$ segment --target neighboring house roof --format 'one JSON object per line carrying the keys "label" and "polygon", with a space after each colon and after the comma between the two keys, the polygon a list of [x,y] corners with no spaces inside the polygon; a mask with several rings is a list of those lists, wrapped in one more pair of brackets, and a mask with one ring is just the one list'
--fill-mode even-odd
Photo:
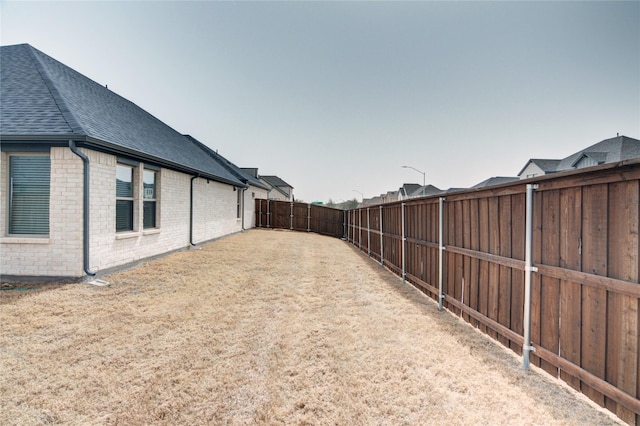
{"label": "neighboring house roof", "polygon": [[366,206],[369,205],[373,205],[382,204],[383,202],[382,198],[381,196],[377,196],[369,199],[363,199],[362,204],[362,205]]}
{"label": "neighboring house roof", "polygon": [[237,166],[221,155],[209,147],[205,145],[190,135],[184,135],[189,139],[197,146],[213,159],[224,167],[243,183],[267,190],[271,189],[261,181]]}
{"label": "neighboring house roof", "polygon": [[608,153],[604,152],[583,152],[580,156],[576,157],[576,159],[571,163],[571,167],[576,167],[581,160],[587,158],[593,160],[596,164],[600,164],[605,163],[607,159]]}
{"label": "neighboring house roof", "polygon": [[421,188],[421,185],[412,183],[406,183],[400,188],[399,189],[399,193],[403,198],[407,198],[418,189]]}
{"label": "neighboring house roof", "polygon": [[592,160],[597,164],[616,162],[630,159],[640,157],[640,140],[621,135],[607,139],[588,147],[560,160],[538,159],[530,159],[517,175],[521,175],[530,163],[534,163],[547,174],[562,171],[575,169],[579,162],[586,157]]}
{"label": "neighboring house roof", "polygon": [[578,162],[585,156],[587,156],[595,160],[598,164],[616,162],[633,158],[640,157],[640,140],[621,135],[616,137],[608,139],[602,141],[575,153],[561,160],[558,165],[556,171],[561,171],[573,169]]}
{"label": "neighboring house roof", "polygon": [[257,179],[259,178],[258,172],[258,168],[248,168],[242,167],[241,170],[248,174]]}
{"label": "neighboring house roof", "polygon": [[292,192],[289,190],[294,188],[277,176],[272,175],[268,176],[260,175],[260,179],[261,179],[273,188],[275,189],[286,197],[290,197]]}
{"label": "neighboring house roof", "polygon": [[263,179],[266,181],[270,184],[275,187],[288,187],[294,189],[291,185],[287,183],[277,176],[268,176],[262,175],[259,177]]}
{"label": "neighboring house roof", "polygon": [[471,187],[474,188],[483,188],[487,187],[501,184],[520,180],[520,178],[518,177],[504,177],[498,176],[500,177],[492,177],[485,180]]}
{"label": "neighboring house roof", "polygon": [[222,165],[208,156],[203,156],[201,149],[181,134],[133,103],[29,45],[0,46],[1,77],[0,116],[0,136],[4,142],[33,143],[35,138],[47,141],[56,140],[62,143],[72,138],[80,146],[96,148],[119,155],[143,159],[189,173],[198,173],[209,178],[237,186],[245,186],[242,182]]}
{"label": "neighboring house roof", "polygon": [[409,196],[415,197],[419,197],[437,195],[443,193],[443,191],[436,187],[430,184],[424,186],[420,186]]}
{"label": "neighboring house roof", "polygon": [[546,173],[551,173],[555,172],[561,160],[553,159],[530,159],[521,170],[518,174],[519,176],[526,169],[529,164],[533,163]]}

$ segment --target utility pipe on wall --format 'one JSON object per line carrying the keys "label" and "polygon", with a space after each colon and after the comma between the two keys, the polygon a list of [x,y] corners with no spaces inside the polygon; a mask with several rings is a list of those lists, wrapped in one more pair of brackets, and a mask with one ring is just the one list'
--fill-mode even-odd
{"label": "utility pipe on wall", "polygon": [[191,246],[195,248],[196,245],[193,240],[193,229],[194,223],[193,223],[194,201],[193,190],[194,184],[194,180],[198,178],[200,175],[198,174],[196,175],[191,177],[190,188],[190,230],[189,241]]}
{"label": "utility pipe on wall", "polygon": [[246,188],[244,188],[242,189],[241,212],[241,230],[244,231],[245,229],[245,194]]}
{"label": "utility pipe on wall", "polygon": [[526,210],[525,233],[525,285],[524,304],[523,325],[524,329],[523,338],[523,365],[524,369],[529,369],[530,359],[530,353],[536,349],[531,345],[531,276],[532,272],[537,272],[537,268],[532,266],[532,237],[533,215],[533,191],[538,188],[538,184],[526,184]]}
{"label": "utility pipe on wall", "polygon": [[83,188],[83,268],[85,273],[90,276],[96,276],[95,272],[91,271],[90,266],[90,223],[89,219],[90,215],[90,165],[88,157],[82,152],[78,150],[73,140],[69,140],[69,149],[83,161],[83,177],[84,181]]}
{"label": "utility pipe on wall", "polygon": [[443,302],[444,298],[443,289],[443,266],[444,244],[443,238],[444,234],[444,204],[445,198],[440,196],[439,201],[439,286],[438,309],[441,310],[443,309]]}

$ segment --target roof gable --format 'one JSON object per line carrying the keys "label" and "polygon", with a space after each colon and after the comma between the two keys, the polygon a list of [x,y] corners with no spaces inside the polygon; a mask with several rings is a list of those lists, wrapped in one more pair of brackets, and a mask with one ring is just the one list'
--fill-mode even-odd
{"label": "roof gable", "polygon": [[561,171],[573,169],[578,162],[582,159],[585,154],[598,163],[610,163],[635,158],[640,156],[640,141],[635,139],[624,136],[619,136],[604,140],[577,152],[561,160],[557,166],[556,171]]}
{"label": "roof gable", "polygon": [[517,176],[521,176],[524,171],[526,170],[529,165],[533,163],[545,173],[551,173],[555,172],[557,167],[561,160],[553,159],[530,159],[520,171]]}
{"label": "roof gable", "polygon": [[404,197],[408,197],[418,189],[421,188],[421,185],[412,183],[406,183],[400,188],[399,189],[399,193]]}
{"label": "roof gable", "polygon": [[435,195],[441,194],[443,191],[433,185],[429,184],[428,184],[423,187],[422,185],[418,188],[411,194],[410,195],[414,197],[419,197]]}

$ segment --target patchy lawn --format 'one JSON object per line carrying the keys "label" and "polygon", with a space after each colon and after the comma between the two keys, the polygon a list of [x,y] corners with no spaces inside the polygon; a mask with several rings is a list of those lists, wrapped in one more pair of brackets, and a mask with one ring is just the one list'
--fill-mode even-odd
{"label": "patchy lawn", "polygon": [[313,234],[268,230],[253,230],[204,245],[202,249],[181,252],[105,278],[112,286],[100,287],[78,284],[22,291],[0,290],[0,424],[291,424],[618,424],[615,419],[569,388],[536,369],[524,372],[519,358],[449,313],[437,311],[437,304],[387,272],[345,242]]}

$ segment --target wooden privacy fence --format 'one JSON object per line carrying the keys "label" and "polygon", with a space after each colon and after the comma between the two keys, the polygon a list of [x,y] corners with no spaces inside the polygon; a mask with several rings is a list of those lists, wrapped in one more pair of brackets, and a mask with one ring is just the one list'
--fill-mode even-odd
{"label": "wooden privacy fence", "polygon": [[343,238],[346,232],[346,226],[345,221],[346,215],[345,211],[318,205],[294,202],[273,200],[255,199],[256,227],[268,228],[285,229],[300,231],[314,232],[325,235]]}
{"label": "wooden privacy fence", "polygon": [[320,206],[278,201],[256,200],[256,226],[316,232],[346,239],[390,270],[438,301],[441,308],[446,308],[523,356],[525,367],[531,362],[563,380],[627,422],[640,426],[640,308],[639,224],[640,220],[640,160],[603,165],[580,171],[566,172],[487,188],[356,209],[345,212]]}
{"label": "wooden privacy fence", "polygon": [[640,425],[640,361],[638,348],[640,339],[639,229],[640,160],[599,166],[580,172],[569,172],[487,188],[356,209],[347,212],[347,239],[390,270],[417,287],[468,322],[523,356],[525,368],[529,361],[563,380],[630,424]]}

